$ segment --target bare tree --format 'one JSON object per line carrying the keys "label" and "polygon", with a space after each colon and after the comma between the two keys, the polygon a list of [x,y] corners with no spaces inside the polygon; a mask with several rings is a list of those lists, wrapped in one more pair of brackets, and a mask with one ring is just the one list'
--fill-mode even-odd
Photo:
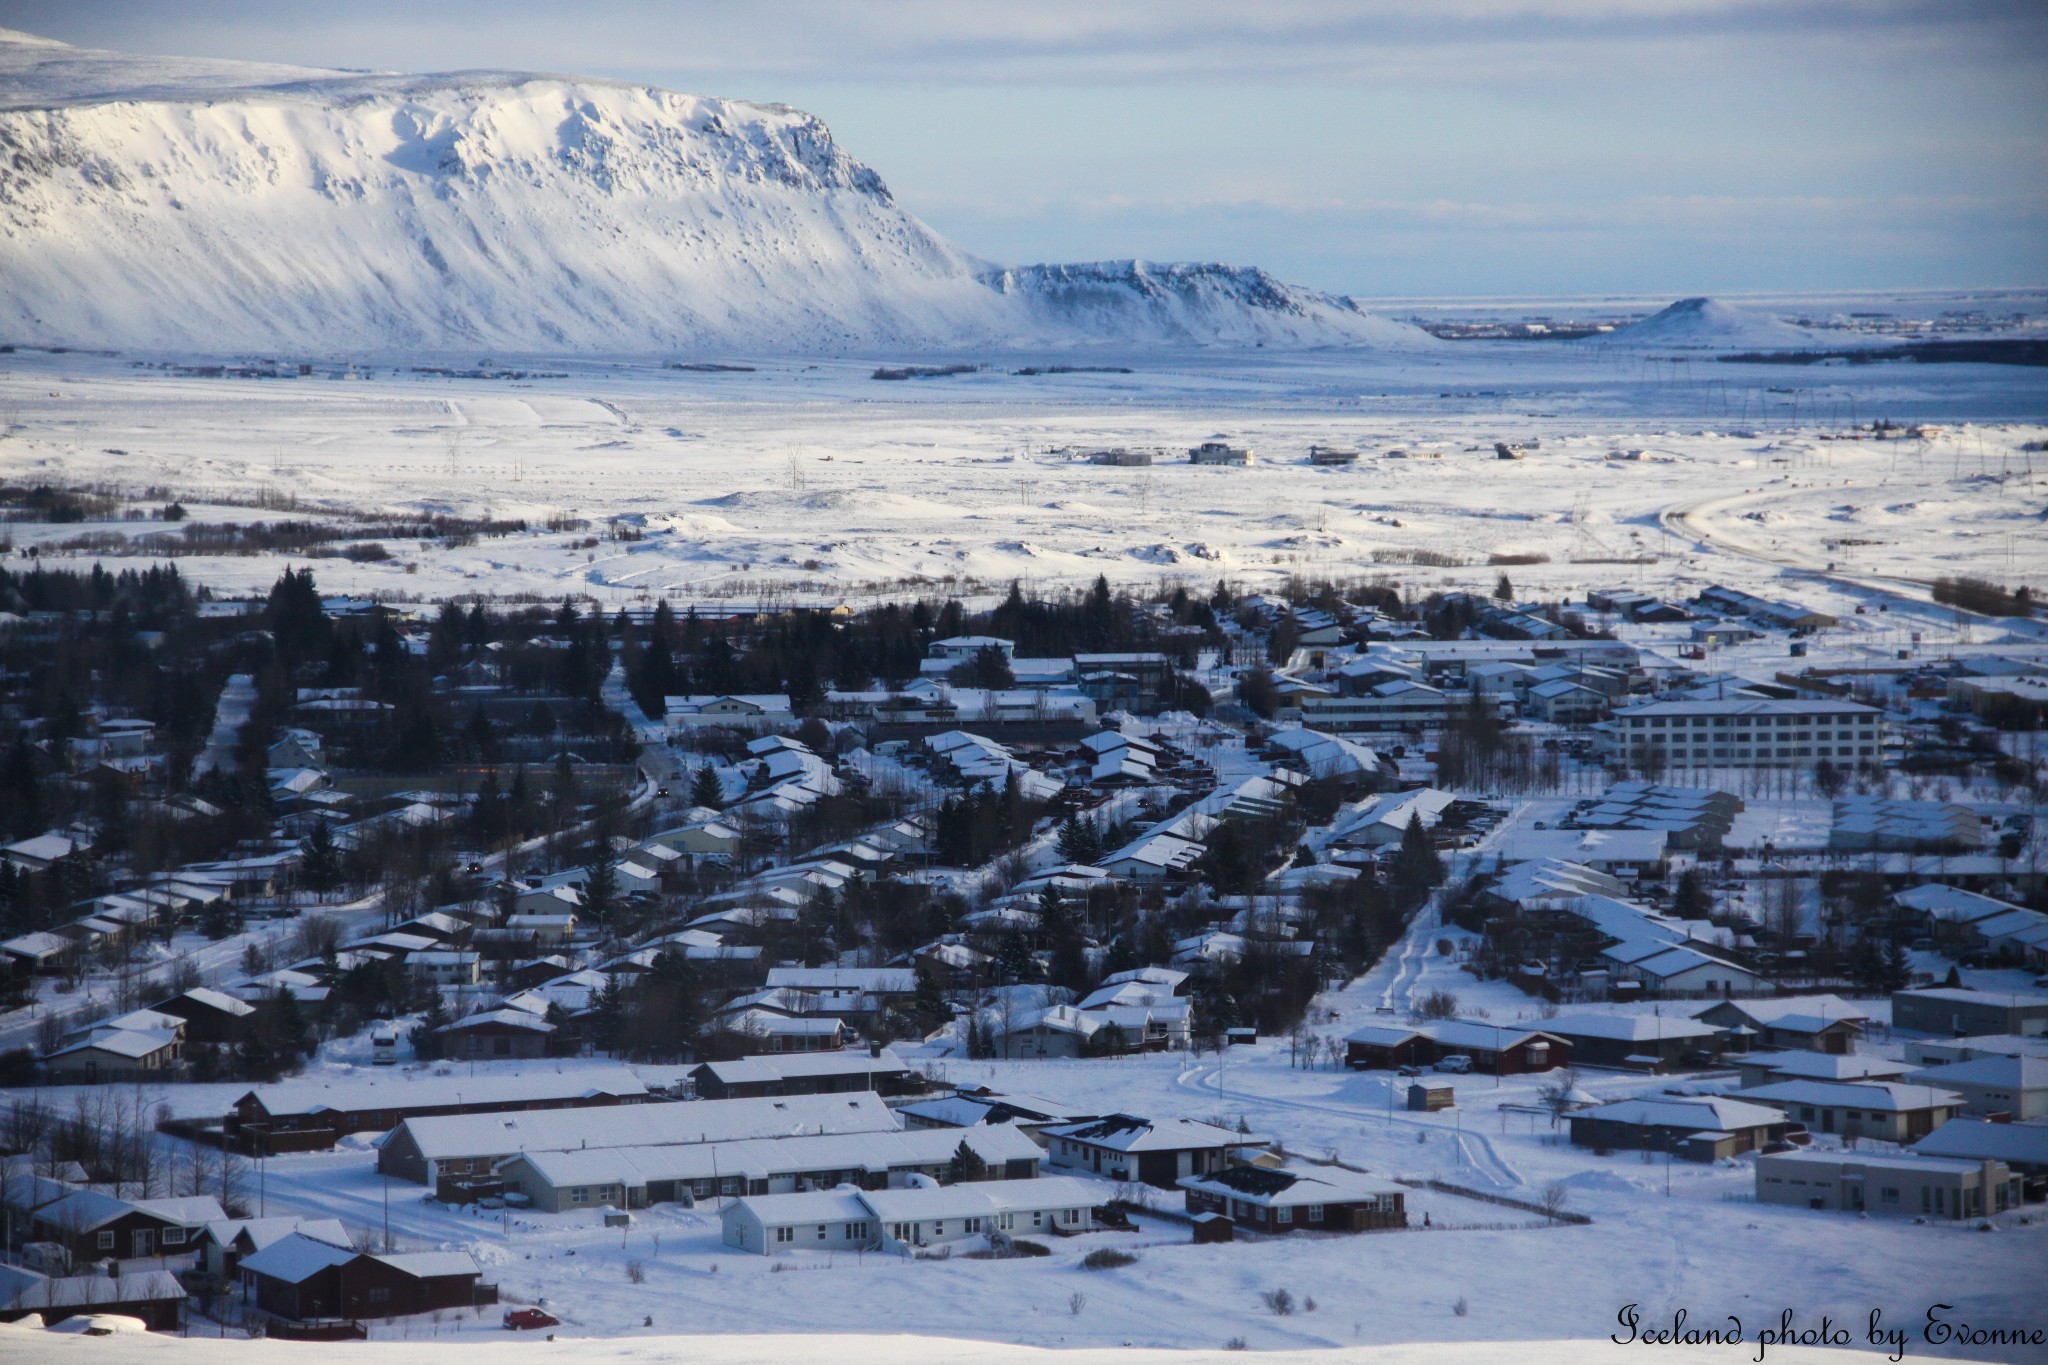
{"label": "bare tree", "polygon": [[1563,1212],[1569,1197],[1569,1188],[1563,1181],[1550,1181],[1540,1191],[1539,1202],[1547,1219],[1553,1223],[1557,1222]]}

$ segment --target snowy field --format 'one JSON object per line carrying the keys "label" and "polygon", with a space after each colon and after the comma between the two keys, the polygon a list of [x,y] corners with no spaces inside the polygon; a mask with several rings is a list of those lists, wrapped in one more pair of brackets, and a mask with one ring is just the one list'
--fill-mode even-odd
{"label": "snowy field", "polygon": [[[1000,591],[1013,578],[1032,584],[1236,580],[1256,587],[1297,575],[1492,586],[1495,556],[1549,558],[1510,570],[1525,597],[1619,582],[1666,593],[1722,582],[1757,588],[1795,571],[1804,601],[1846,616],[1885,587],[1924,598],[1909,581],[1960,572],[2016,583],[2048,566],[2041,529],[2048,456],[2022,448],[2047,436],[2048,376],[2034,367],[1891,364],[1830,368],[1736,365],[1606,341],[1438,343],[1426,351],[1135,353],[1056,357],[1070,363],[1129,363],[1136,373],[1015,374],[1046,355],[969,356],[978,373],[890,383],[869,378],[875,362],[760,360],[750,372],[675,371],[653,363],[547,363],[561,378],[486,381],[313,362],[312,377],[274,380],[180,377],[135,356],[0,354],[0,477],[115,485],[136,496],[180,497],[198,522],[278,519],[277,507],[526,518],[536,530],[452,549],[394,542],[387,563],[321,562],[323,588],[430,599],[453,593],[588,594],[602,603],[748,601],[785,593],[857,602],[919,590]],[[181,570],[224,591],[264,590],[279,567],[263,557],[182,558]],[[59,544],[90,533],[161,534],[160,522],[13,527],[15,544]],[[1260,452],[1251,469],[1190,467],[1184,449],[1218,431]],[[1926,440],[1821,440],[1876,419],[1942,424]],[[1094,467],[1063,452],[1118,445],[1160,450],[1151,468]],[[1354,467],[1309,467],[1310,443],[1354,444],[1364,455]],[[1855,624],[1879,653],[1907,628],[1895,619]],[[1541,442],[1522,462],[1495,459],[1494,441]],[[605,539],[613,517],[643,538]],[[1910,628],[1952,631],[1948,611]]]}

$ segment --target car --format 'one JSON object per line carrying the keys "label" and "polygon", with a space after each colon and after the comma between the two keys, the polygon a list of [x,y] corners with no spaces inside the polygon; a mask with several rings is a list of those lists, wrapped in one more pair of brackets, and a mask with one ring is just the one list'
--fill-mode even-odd
{"label": "car", "polygon": [[503,1318],[503,1326],[509,1330],[534,1330],[558,1326],[561,1322],[557,1317],[538,1308],[507,1310]]}
{"label": "car", "polygon": [[1470,1073],[1473,1069],[1473,1060],[1468,1054],[1449,1054],[1437,1060],[1433,1068],[1439,1072],[1458,1074]]}

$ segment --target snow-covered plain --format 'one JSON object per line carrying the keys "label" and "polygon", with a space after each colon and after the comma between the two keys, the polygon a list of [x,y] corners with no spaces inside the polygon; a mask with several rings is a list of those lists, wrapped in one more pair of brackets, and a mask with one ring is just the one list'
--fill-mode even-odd
{"label": "snow-covered plain", "polygon": [[[389,563],[321,562],[325,588],[402,595],[588,593],[606,606],[795,594],[857,601],[909,592],[1112,581],[1274,584],[1290,575],[1492,585],[1494,556],[1549,556],[1511,571],[1524,596],[1617,582],[1678,593],[1719,581],[1790,593],[1851,617],[1871,585],[1925,596],[1905,580],[1962,572],[2017,583],[2048,567],[2041,528],[2048,455],[2022,449],[2044,437],[2048,374],[2017,366],[1883,364],[1829,369],[1724,364],[1603,344],[1463,342],[1428,352],[1130,352],[1131,373],[1020,374],[1043,354],[970,354],[976,373],[884,383],[868,376],[884,355],[837,361],[733,357],[752,371],[678,371],[650,362],[538,362],[560,378],[472,379],[321,361],[306,379],[199,378],[153,367],[153,357],[16,352],[0,358],[0,473],[9,479],[104,483],[184,500],[197,521],[265,519],[279,512],[204,504],[295,497],[308,509],[587,519],[591,530],[490,538],[454,550],[393,543]],[[261,558],[181,559],[192,577],[232,592],[266,588],[279,566]],[[1190,467],[1185,447],[1218,431],[1259,450],[1251,468]],[[57,544],[100,529],[140,538],[168,530],[155,522],[13,528],[16,543]],[[1943,424],[1926,440],[1822,440],[1878,418]],[[1093,466],[1066,452],[1112,444],[1159,449],[1151,468]],[[1359,446],[1356,466],[1311,468],[1304,452],[1315,441]],[[1905,619],[1889,614],[1850,622],[1887,648]],[[584,546],[617,517],[644,537]],[[1495,459],[1493,441],[1541,442],[1521,462]],[[1954,614],[1942,611],[1910,627],[1954,634]]]}

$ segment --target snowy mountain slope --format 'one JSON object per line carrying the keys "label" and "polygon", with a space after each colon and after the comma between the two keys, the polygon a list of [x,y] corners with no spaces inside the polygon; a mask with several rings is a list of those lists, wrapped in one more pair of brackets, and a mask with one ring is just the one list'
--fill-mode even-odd
{"label": "snowy mountain slope", "polygon": [[1814,346],[1820,341],[1812,331],[1783,322],[1770,314],[1706,297],[1680,299],[1655,314],[1599,339],[1602,345],[1636,345],[1723,350],[1800,348]]}
{"label": "snowy mountain slope", "polygon": [[1350,299],[1286,285],[1259,269],[1211,264],[1161,264],[1130,260],[1066,265],[1038,265],[992,270],[982,277],[992,288],[1023,303],[1040,326],[1048,331],[1077,330],[1094,336],[1134,342],[1166,341],[1286,346],[1360,344],[1419,349],[1439,344],[1420,328],[1371,315]]}
{"label": "snowy mountain slope", "polygon": [[1052,342],[1358,344],[1419,331],[1366,318],[1346,302],[1278,286],[1259,273],[1197,267],[1078,268],[1100,282],[1084,303],[1073,282],[1028,271],[1006,276],[945,240],[897,206],[878,174],[842,151],[819,119],[788,107],[714,99],[601,80],[491,71],[427,76],[371,75],[86,51],[0,31],[0,335],[9,340],[213,352],[756,352],[911,349]]}

